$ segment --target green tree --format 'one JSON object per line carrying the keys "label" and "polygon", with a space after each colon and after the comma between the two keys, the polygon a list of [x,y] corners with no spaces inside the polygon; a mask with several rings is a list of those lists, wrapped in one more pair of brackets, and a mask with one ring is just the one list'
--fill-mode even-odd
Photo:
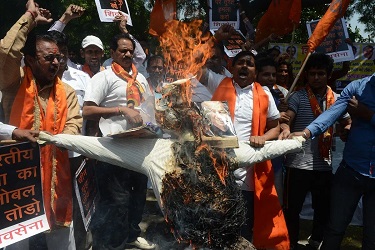
{"label": "green tree", "polygon": [[[70,40],[71,47],[76,48],[80,48],[80,44],[83,38],[87,35],[95,35],[101,38],[104,44],[108,44],[112,36],[118,32],[117,25],[112,23],[104,23],[100,22],[96,7],[94,0],[63,0],[59,1],[39,0],[38,3],[52,12],[54,20],[58,19],[70,4],[75,4],[80,5],[86,8],[85,14],[81,17],[72,21],[68,25],[65,30]],[[374,7],[373,0],[352,0],[351,4],[346,14],[346,18],[352,16],[354,12],[359,13],[360,17],[359,21],[366,25],[366,31],[370,33],[370,38],[363,38],[356,27],[349,27],[349,33],[352,40],[358,42],[367,42],[374,41],[375,33],[375,16],[373,15]],[[149,20],[149,15],[155,0],[127,0],[134,27],[129,27],[130,33],[140,40],[148,40],[152,37],[148,34]],[[308,38],[305,23],[307,21],[319,19],[323,16],[331,0],[302,0],[303,11],[302,12],[300,25],[295,30],[293,41],[296,43],[305,43]],[[2,38],[14,22],[24,13],[25,9],[26,0],[14,0],[12,1],[0,1],[0,7],[1,11],[0,20],[0,34]],[[197,18],[203,19],[207,19],[208,8],[206,0],[195,0],[189,1],[177,0],[178,9],[177,14],[178,19],[185,21]],[[240,0],[242,6],[255,27],[260,18],[272,0]],[[277,42],[292,42],[292,33],[285,36]],[[37,27],[38,32],[42,32],[49,28],[48,25]],[[105,51],[108,52],[108,45]],[[155,45],[155,38],[153,42]]]}
{"label": "green tree", "polygon": [[[359,14],[359,22],[365,25],[365,31],[369,33],[369,36],[364,38],[358,38],[358,41],[363,42],[374,42],[375,36],[375,17],[374,13],[375,9],[374,1],[372,0],[354,0],[351,4],[349,8],[350,13],[352,14],[355,12]],[[356,32],[356,27],[351,27],[351,31],[355,33],[359,33],[360,32]]]}

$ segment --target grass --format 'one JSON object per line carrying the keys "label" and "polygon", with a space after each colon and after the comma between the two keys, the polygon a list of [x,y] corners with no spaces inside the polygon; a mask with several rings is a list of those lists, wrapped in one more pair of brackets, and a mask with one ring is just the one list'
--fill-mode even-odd
{"label": "grass", "polygon": [[[352,226],[350,225],[347,229],[341,246],[341,250],[356,250],[361,249],[362,241],[362,227],[360,226]],[[307,239],[307,237],[311,234],[312,222],[313,221],[300,219],[300,239]]]}

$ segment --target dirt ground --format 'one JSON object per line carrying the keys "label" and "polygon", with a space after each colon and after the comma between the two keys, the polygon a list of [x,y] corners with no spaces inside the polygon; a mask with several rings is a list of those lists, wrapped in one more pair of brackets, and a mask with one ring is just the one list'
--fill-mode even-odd
{"label": "dirt ground", "polygon": [[[178,243],[166,225],[162,214],[151,189],[149,190],[143,220],[140,225],[142,229],[144,238],[157,244],[156,250],[189,250],[189,244],[185,243]],[[362,227],[358,226],[349,226],[344,239],[341,249],[344,250],[356,250],[361,249]],[[301,220],[301,230],[300,234],[299,249],[304,250],[313,249],[307,244],[307,239],[311,232],[312,222],[308,220]],[[238,250],[255,249],[245,240],[232,248]],[[126,248],[129,250],[135,250],[138,248]]]}

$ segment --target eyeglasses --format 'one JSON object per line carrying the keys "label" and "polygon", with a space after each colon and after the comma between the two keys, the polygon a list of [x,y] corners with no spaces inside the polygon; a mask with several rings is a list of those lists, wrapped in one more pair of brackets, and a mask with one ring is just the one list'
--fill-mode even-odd
{"label": "eyeglasses", "polygon": [[65,61],[64,55],[62,54],[50,54],[43,56],[44,59],[49,62],[53,62],[56,58],[58,62],[62,62]]}

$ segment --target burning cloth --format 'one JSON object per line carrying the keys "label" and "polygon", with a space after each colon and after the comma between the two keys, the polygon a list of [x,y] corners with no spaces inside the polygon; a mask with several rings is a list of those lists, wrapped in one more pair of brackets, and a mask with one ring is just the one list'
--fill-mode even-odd
{"label": "burning cloth", "polygon": [[[63,147],[72,151],[77,152],[87,157],[129,169],[147,175],[151,182],[157,199],[160,206],[163,209],[160,199],[160,193],[162,189],[162,180],[165,174],[174,170],[175,156],[171,147],[175,140],[163,139],[131,139],[104,137],[95,137],[76,135],[61,134],[55,135],[50,135],[40,131],[39,140],[40,143],[52,143],[59,147]],[[239,141],[239,148],[235,148],[234,151],[239,167],[243,167],[277,157],[286,153],[297,152],[301,150],[303,137],[296,137],[295,139],[271,141],[268,141],[263,148],[252,148],[248,142]]]}
{"label": "burning cloth", "polygon": [[263,148],[252,148],[248,142],[239,141],[239,148],[214,150],[206,144],[197,145],[193,142],[187,142],[181,143],[177,140],[163,139],[141,139],[102,137],[94,137],[62,134],[52,135],[41,132],[39,136],[39,143],[51,143],[79,153],[87,157],[95,159],[132,170],[147,175],[152,184],[158,203],[165,216],[167,222],[178,240],[184,241],[188,240],[196,245],[218,249],[223,249],[235,243],[239,237],[239,229],[244,220],[244,206],[240,197],[240,191],[236,186],[232,172],[237,167],[243,167],[274,158],[286,153],[301,151],[303,139],[301,136],[288,140],[268,141]]}
{"label": "burning cloth", "polygon": [[[104,137],[95,137],[76,135],[69,135],[65,134],[51,135],[41,132],[39,138],[40,143],[46,142],[52,143],[59,147],[63,147],[70,150],[77,152],[87,157],[105,162],[132,170],[147,175],[151,182],[157,199],[160,206],[163,209],[160,199],[160,193],[162,189],[162,179],[167,172],[171,172],[175,170],[174,161],[175,156],[172,149],[172,144],[176,142],[175,140],[163,139],[131,139]],[[299,137],[294,139],[271,141],[267,142],[263,148],[254,148],[249,145],[249,142],[239,142],[239,148],[235,148],[234,151],[239,167],[243,167],[277,157],[286,153],[296,152],[301,151],[303,138]]]}

